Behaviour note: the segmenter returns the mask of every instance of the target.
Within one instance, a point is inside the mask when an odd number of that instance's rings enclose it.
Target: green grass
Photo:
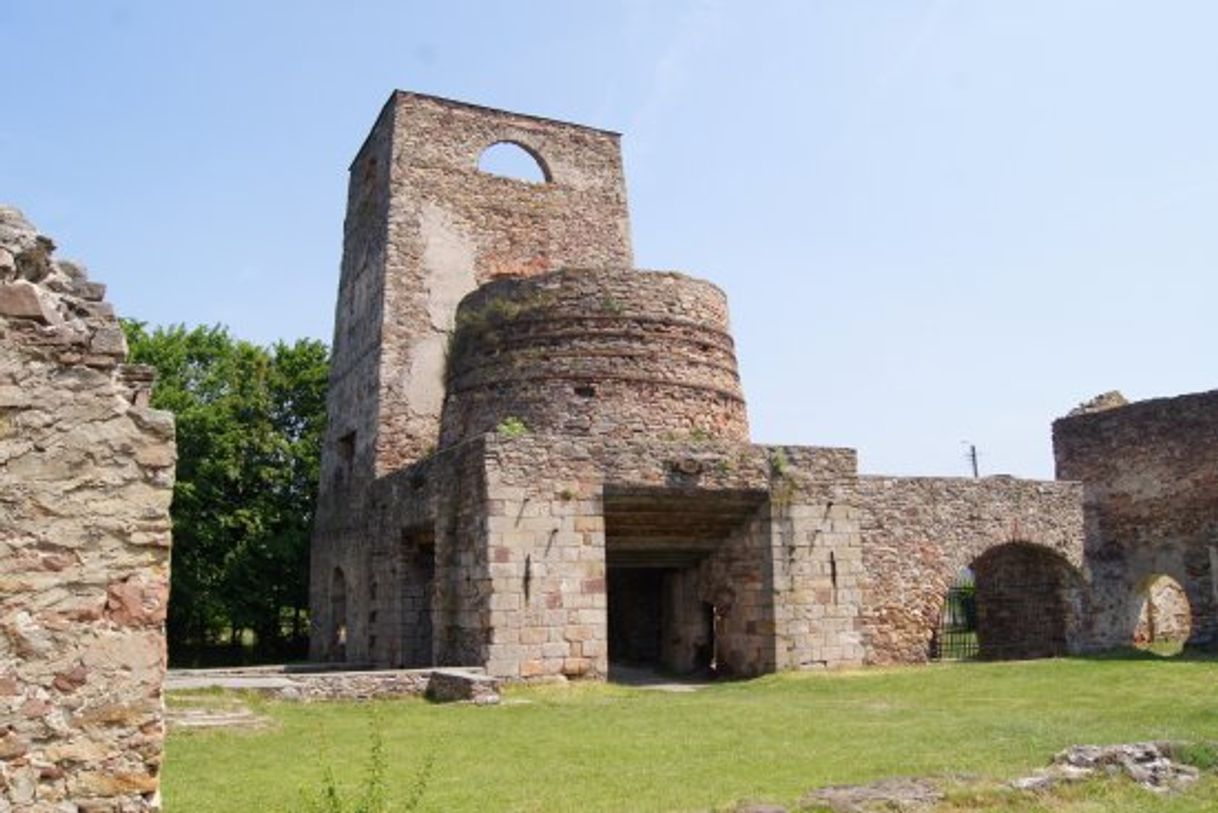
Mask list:
[[[633,811],[706,810],[749,797],[791,804],[812,786],[866,781],[887,776],[970,775],[999,781],[1028,773],[1067,745],[1155,739],[1212,740],[1218,732],[1218,661],[1130,654],[1126,657],[1009,663],[969,663],[837,673],[786,673],[752,681],[716,685],[691,694],[672,694],[596,684],[513,688],[499,707],[444,706],[413,700],[376,703],[387,756],[390,799],[405,800],[425,760],[435,759],[420,811]],[[301,792],[317,790],[326,763],[353,789],[367,771],[370,710],[357,703],[292,704],[250,701],[277,723],[264,730],[174,733],[168,741],[163,785],[167,812],[296,810]],[[1106,783],[1051,811],[1171,810],[1142,790]],[[1171,804],[1198,804],[1177,809],[1218,809],[1218,789],[1211,778]],[[1027,796],[1014,806],[998,790],[991,810],[1035,810]],[[1126,793],[1132,806],[1113,798],[1093,803],[1085,794]]]

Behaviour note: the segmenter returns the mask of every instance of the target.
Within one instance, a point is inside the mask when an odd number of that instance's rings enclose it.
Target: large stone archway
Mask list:
[[[931,659],[936,653],[945,601],[960,572],[971,570],[977,578],[978,628],[984,622],[989,629],[988,641],[977,640],[982,658],[1035,657],[1077,651],[1086,645],[1083,615],[1086,596],[1082,574],[1084,536],[1080,486],[1070,483],[1048,483],[1001,477],[979,479],[899,478],[862,477],[859,482],[864,574],[863,627],[870,663],[919,663]],[[1014,623],[1021,609],[1035,605],[1037,597],[1053,599],[1033,616],[1045,632],[1022,641]]]
[[[1040,546],[1024,542],[1012,542],[989,549],[971,565],[975,575],[978,657],[985,660],[1023,659],[1061,656],[1071,652],[1071,642],[1079,639],[1083,586],[1079,573],[1059,554]]]

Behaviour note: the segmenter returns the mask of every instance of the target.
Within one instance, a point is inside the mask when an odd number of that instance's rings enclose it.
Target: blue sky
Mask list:
[[[399,87],[623,131],[637,265],[684,270],[727,289],[755,440],[858,447],[864,472],[965,475],[964,440],[978,444],[983,472],[1051,477],[1050,422],[1082,400],[1113,387],[1136,399],[1213,388],[1218,337],[1218,104],[1218,4],[1204,1],[1024,0],[769,2],[603,0],[599,2],[207,2],[5,0],[0,5],[0,67],[6,79],[0,126],[0,200],[13,203],[104,283],[120,312],[154,323],[224,323],[237,335],[263,342],[311,335],[329,341],[340,251],[346,168],[391,88]]]

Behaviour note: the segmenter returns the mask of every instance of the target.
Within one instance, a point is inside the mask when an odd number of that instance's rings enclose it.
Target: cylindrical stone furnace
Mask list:
[[[488,283],[465,297],[459,305],[448,358],[440,443],[443,447],[495,429],[611,438],[748,440],[747,413],[739,382],[724,293],[712,284],[680,274],[622,269],[565,269],[534,277],[505,279]]]

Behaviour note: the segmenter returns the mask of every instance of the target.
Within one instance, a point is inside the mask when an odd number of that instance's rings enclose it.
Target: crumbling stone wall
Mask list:
[[[443,394],[444,353],[460,298],[495,278],[529,276],[565,267],[632,266],[625,186],[617,133],[400,91],[390,98],[351,167],[343,265],[336,324],[330,442],[355,432],[355,467],[381,476],[419,459],[436,445]],[[485,148],[504,141],[519,144],[537,157],[547,176],[545,183],[528,183],[479,171],[478,160]]]
[[[344,514],[361,515],[371,482],[420,460],[437,446],[444,393],[445,356],[459,300],[479,285],[503,276],[529,276],[565,267],[630,267],[632,256],[619,138],[617,133],[400,91],[391,96],[351,166],[328,404],[329,420],[323,445],[310,592],[313,618],[323,618],[333,563],[348,548],[365,546],[366,527],[354,527]],[[478,161],[485,148],[502,141],[517,144],[536,156],[546,175],[545,183],[528,183],[479,171]],[[311,655],[323,658],[327,646],[319,631],[311,639]],[[359,576],[356,593],[367,585]]]
[[[171,531],[169,514],[175,458],[172,416],[147,408],[151,371],[123,365],[127,345],[101,285],[88,280],[82,267],[52,258],[53,243],[36,232],[15,209],[0,208],[0,711],[0,810],[157,810],[163,735],[161,690],[166,658],[164,633]]]
[[[1053,436],[1058,478],[1083,481],[1087,516],[1087,557],[1092,566],[1096,644],[1107,647],[1133,643],[1147,581],[1155,574],[1168,575],[1184,588],[1192,613],[1189,645],[1211,646],[1218,642],[1218,446],[1218,390],[1127,404],[1117,393],[1095,400],[1053,423]]]
[[[726,296],[708,282],[679,274],[621,269],[566,269],[531,278],[501,280],[485,285],[461,301],[448,361],[447,393],[442,418],[441,447],[493,429],[505,418],[517,418],[533,431],[578,435],[715,438],[748,442],[747,417],[729,329]]]
[[[352,168],[311,593],[314,653],[386,665],[483,664],[495,675],[515,678],[605,676],[610,636],[677,670],[705,665],[708,644],[717,668],[741,676],[782,669],[925,660],[947,586],[958,570],[977,561],[993,601],[986,611],[990,630],[1013,646],[1017,619],[1008,587],[1040,569],[1053,577],[1022,589],[1023,604],[1066,602],[1044,620],[1061,628],[1047,650],[1077,646],[1082,556],[1081,490],[1071,484],[859,478],[853,449],[751,446],[723,293],[713,285],[682,275],[631,270],[626,201],[617,134],[399,92],[390,99]],[[476,168],[483,149],[502,140],[515,142],[539,160],[546,182],[533,184],[487,175]],[[350,634],[347,646],[327,645],[341,628]],[[1017,650],[1026,657],[1047,648],[1024,643]],[[622,600],[650,610],[621,611]]]
[[[1025,481],[1007,477],[976,479],[860,477],[854,503],[861,515],[863,574],[863,620],[869,664],[926,662],[947,590],[961,570],[985,561],[986,554],[1015,543],[1034,546],[1045,555],[1031,566],[1024,557],[1008,558],[1006,572],[993,573],[999,590],[1016,587],[1027,609],[1064,604],[1069,611],[1063,619],[1065,648],[1072,651],[1086,645],[1086,630],[1082,627],[1083,569],[1081,486],[1073,483]],[[1014,635],[1020,625],[996,619]],[[1024,652],[1018,648],[1010,654],[1040,654],[1037,646]]]

